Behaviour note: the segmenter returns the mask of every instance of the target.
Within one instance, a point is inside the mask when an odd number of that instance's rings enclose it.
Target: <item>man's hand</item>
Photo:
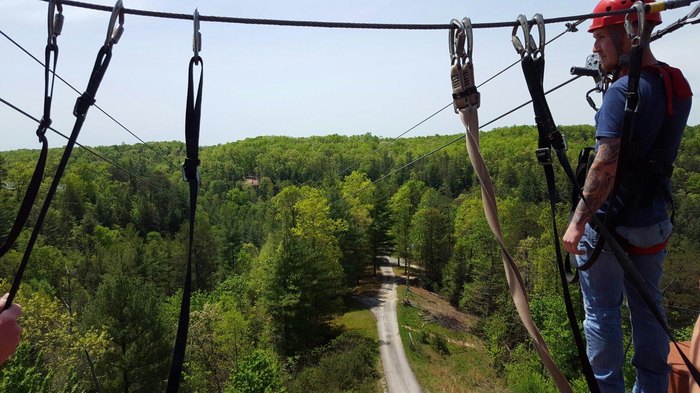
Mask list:
[[[19,343],[21,328],[18,323],[17,320],[21,313],[21,308],[18,304],[14,303],[7,309],[0,312],[0,364],[1,364],[14,353]],[[0,300],[0,311],[4,308],[8,295],[6,293]]]
[[[564,248],[568,253],[578,255],[582,255],[586,253],[586,249],[579,249],[578,246],[581,239],[584,233],[585,229],[585,224],[582,226],[576,223],[571,222],[564,235],[562,239],[563,244]]]

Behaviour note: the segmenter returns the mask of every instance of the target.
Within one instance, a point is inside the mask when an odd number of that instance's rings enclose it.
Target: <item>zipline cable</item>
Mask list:
[[[383,143],[372,152],[371,155],[375,154],[380,150],[394,143],[403,136],[408,133],[454,104],[451,102],[429,116],[394,138],[387,142]],[[565,30],[553,38],[546,42],[546,46],[550,44],[567,33],[577,31],[577,26],[585,21],[585,18],[572,23],[567,23]],[[493,80],[515,66],[520,63],[520,59],[515,61],[483,82],[476,86],[476,88],[480,88],[489,82]],[[356,163],[345,168],[339,175],[340,176],[346,173],[348,169],[359,166],[362,160],[358,160]]]
[[[178,168],[178,165],[166,157],[156,149],[152,145],[145,141],[123,124],[103,109],[98,105],[94,103],[94,107],[118,125],[124,130],[131,135],[141,143],[151,150],[163,160],[169,164],[173,168]],[[41,61],[3,31],[0,28],[0,34],[43,67],[45,65]],[[79,95],[82,93],[59,75],[53,71],[51,71],[52,74],[67,86]]]
[[[451,24],[395,24],[373,23],[330,22],[318,21],[305,21],[262,19],[200,15],[199,20],[203,22],[212,22],[259,25],[329,28],[397,30],[449,30]],[[597,17],[613,15],[624,15],[634,12],[629,10],[618,10],[602,13],[591,13],[544,19],[545,24],[554,23],[570,22]],[[124,13],[133,15],[171,19],[193,20],[193,15],[186,14],[150,11],[124,8]],[[113,7],[69,0],[61,0],[63,5],[102,11],[111,11]],[[486,28],[511,28],[517,25],[514,21],[506,22],[473,23],[473,29]],[[687,6],[691,3],[700,0],[668,0],[656,3],[665,3],[665,10]],[[648,10],[651,4],[646,4]]]
[[[76,141],[75,144],[79,147],[93,155],[99,159],[111,165],[121,171],[146,185],[147,185],[160,192],[165,192],[163,190],[143,177],[135,174],[111,160],[100,154],[88,147],[83,145]],[[39,124],[40,121],[25,111],[12,104],[1,97],[0,96],[0,101],[4,104],[25,116]],[[48,129],[67,140],[70,140],[70,137],[52,127],[48,127]]]

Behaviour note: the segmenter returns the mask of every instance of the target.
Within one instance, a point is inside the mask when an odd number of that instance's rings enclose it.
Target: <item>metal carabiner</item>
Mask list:
[[[50,41],[61,34],[64,20],[64,17],[62,13],[63,9],[62,5],[59,1],[49,0],[49,5],[47,21],[48,31],[48,36]],[[56,9],[59,12],[56,15]]]
[[[633,20],[629,16],[633,14],[626,14],[624,26],[627,34],[633,46],[640,45],[641,41],[641,37],[643,32],[645,28],[645,12],[644,3],[641,1],[636,1],[631,8],[636,8],[637,20],[637,28],[635,32]]]
[[[106,38],[104,46],[110,46],[116,44],[119,40],[124,31],[123,27],[124,21],[124,9],[123,5],[122,0],[117,0],[111,15]],[[118,17],[119,24],[115,26]]]
[[[469,17],[464,17],[461,22],[466,36],[466,45],[467,47],[465,56],[468,62],[472,62],[473,42],[473,30],[471,21]]]
[[[451,64],[460,63],[459,60],[464,58],[466,55],[464,50],[465,38],[465,32],[463,23],[457,19],[452,19],[450,23],[449,36],[448,35],[449,43],[449,47],[451,62]]]
[[[700,3],[698,3],[693,10],[691,10],[686,17],[686,19],[685,23],[690,24],[695,24],[699,22],[700,22],[700,18],[697,17],[700,13]]]
[[[201,50],[201,44],[202,38],[200,30],[200,16],[196,7],[193,16],[193,24],[194,28],[193,37],[193,50],[194,54],[195,64],[199,65],[199,60],[200,58],[199,53]]]
[[[538,29],[539,40],[539,44],[535,49],[534,47],[532,53],[533,57],[540,57],[544,56],[544,51],[546,43],[545,23],[542,14],[537,13],[532,17]],[[531,43],[534,45],[534,38]],[[532,39],[532,36],[529,37]]]
[[[521,55],[521,57],[525,57],[526,54],[530,54],[533,43],[532,36],[531,38],[528,22],[524,14],[520,14],[517,19],[518,24],[514,25],[512,32],[512,38],[511,36],[512,43],[517,53]],[[523,31],[523,35],[525,40],[525,45],[517,35],[518,27],[521,27]]]

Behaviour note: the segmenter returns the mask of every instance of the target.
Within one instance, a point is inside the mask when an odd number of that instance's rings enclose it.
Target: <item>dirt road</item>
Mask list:
[[[421,389],[408,363],[400,336],[396,310],[397,302],[397,289],[396,278],[390,265],[386,264],[380,267],[383,279],[376,303],[371,309],[376,318],[379,337],[381,358],[389,393],[420,393]],[[390,264],[396,265],[397,261],[393,258],[389,258]]]

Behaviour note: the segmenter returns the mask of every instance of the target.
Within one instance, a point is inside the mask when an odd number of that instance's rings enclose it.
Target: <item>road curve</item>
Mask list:
[[[386,381],[389,393],[421,393],[420,387],[408,363],[400,335],[396,311],[397,301],[397,289],[396,278],[390,264],[397,263],[396,259],[389,258],[390,263],[380,266],[383,280],[377,299],[377,303],[370,309],[376,318],[380,345],[380,353]]]

